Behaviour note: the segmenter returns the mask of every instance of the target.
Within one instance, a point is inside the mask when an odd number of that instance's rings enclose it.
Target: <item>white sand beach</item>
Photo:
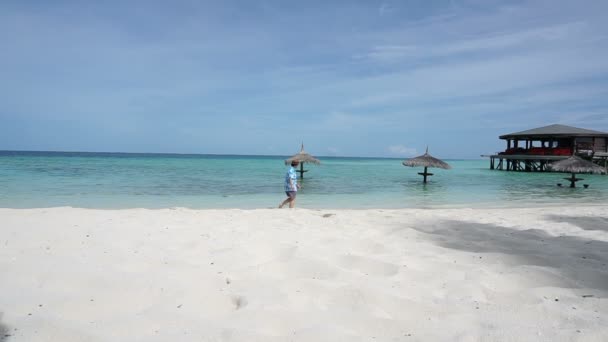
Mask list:
[[[215,210],[164,209],[95,210],[68,208],[32,209],[0,209],[0,341],[447,341],[606,341],[608,334],[608,206],[515,209],[309,210],[305,209]]]

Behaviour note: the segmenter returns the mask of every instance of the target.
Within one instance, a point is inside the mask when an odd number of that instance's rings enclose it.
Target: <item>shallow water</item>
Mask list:
[[[21,208],[63,206],[98,208],[130,208],[137,207],[154,208],[177,207],[200,208],[260,208],[275,207],[283,198],[284,157],[268,156],[179,155],[163,154],[69,153],[45,152],[0,152],[0,207]],[[578,184],[590,184],[589,188],[569,189],[566,174],[550,173],[526,173],[489,170],[489,160],[447,160],[454,168],[450,170],[430,169],[433,174],[428,184],[422,184],[421,169],[404,167],[399,159],[320,157],[322,166],[306,165],[307,172],[298,196],[298,207],[313,208],[409,208],[432,207],[495,207],[514,206],[521,207],[569,203],[575,205],[608,203],[608,176],[594,175],[581,175],[585,180]],[[562,183],[564,187],[557,187],[556,183]]]

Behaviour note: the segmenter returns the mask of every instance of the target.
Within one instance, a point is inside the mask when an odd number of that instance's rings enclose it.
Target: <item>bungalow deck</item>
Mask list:
[[[566,159],[570,156],[530,155],[502,155],[497,154],[493,155],[483,155],[490,158],[490,169],[504,170],[509,171],[542,172],[548,171],[547,166],[552,162]]]
[[[604,168],[608,168],[608,133],[557,124],[504,135],[498,138],[505,140],[507,145],[505,151],[490,155],[481,155],[490,158],[490,169],[511,171],[540,172],[549,171],[548,167],[551,163],[568,158],[572,155],[577,155],[591,160]]]

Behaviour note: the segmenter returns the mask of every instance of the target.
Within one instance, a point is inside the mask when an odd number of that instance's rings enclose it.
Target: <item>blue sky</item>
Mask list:
[[[0,11],[0,149],[33,150],[155,152],[289,155],[298,151],[301,140],[313,155],[408,157],[422,153],[428,144],[433,155],[444,158],[473,158],[505,148],[498,135],[555,123],[608,131],[608,1],[494,1],[490,0],[442,1],[369,1],[1,1]]]

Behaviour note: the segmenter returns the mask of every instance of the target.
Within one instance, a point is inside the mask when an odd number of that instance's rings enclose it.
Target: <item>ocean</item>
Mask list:
[[[184,207],[199,209],[222,208],[236,208],[247,209],[276,207],[285,197],[283,190],[284,175],[287,169],[283,162],[286,157],[274,156],[151,154],[0,151],[0,208],[32,208],[66,206],[103,209]],[[376,208],[526,207],[560,204],[582,205],[606,204],[608,200],[608,176],[596,175],[581,175],[580,187],[569,189],[566,174],[509,172],[489,169],[489,160],[445,160],[454,168],[450,170],[430,169],[434,175],[427,184],[422,184],[421,168],[404,167],[401,163],[403,159],[378,158],[319,157],[322,163],[318,166],[305,164],[307,171],[297,198],[297,207],[310,209],[347,208],[355,209]],[[588,189],[583,188],[581,184],[590,184]]]

